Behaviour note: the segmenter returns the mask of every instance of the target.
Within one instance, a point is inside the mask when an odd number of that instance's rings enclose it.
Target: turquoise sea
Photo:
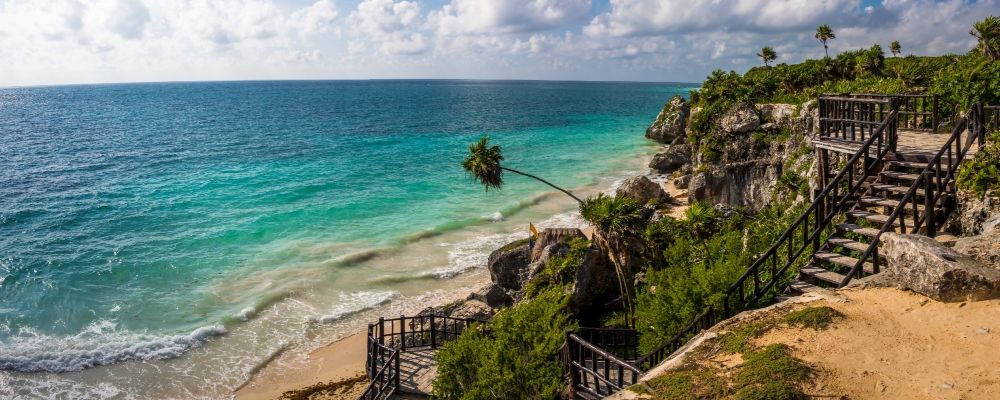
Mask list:
[[[449,297],[461,297],[482,280],[486,254],[506,241],[524,236],[528,221],[550,226],[574,223],[573,203],[539,183],[510,175],[502,191],[484,192],[458,166],[469,142],[487,133],[505,150],[506,163],[585,194],[608,189],[616,179],[643,171],[654,146],[642,137],[644,130],[670,96],[687,93],[692,84],[477,81],[273,81],[255,82],[121,84],[0,89],[0,398],[224,398],[272,357],[293,364],[297,355],[353,330],[377,314],[402,312]]]

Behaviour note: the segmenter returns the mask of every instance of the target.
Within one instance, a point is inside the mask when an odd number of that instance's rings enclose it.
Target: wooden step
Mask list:
[[[876,206],[882,206],[886,207],[893,208],[899,207],[899,200],[890,199],[886,199],[881,197],[866,196],[861,198],[860,201],[863,205]],[[924,207],[922,204],[918,204],[918,210],[923,211]],[[912,204],[908,203],[906,206],[907,208],[912,209]]]
[[[852,240],[851,239],[843,238],[832,237],[826,242],[831,245],[845,249],[863,252],[867,250],[869,246],[869,244]]]
[[[889,216],[877,213],[861,210],[855,210],[847,212],[848,217],[860,218],[876,223],[880,225],[884,225],[889,220]],[[898,218],[891,223],[895,226],[899,225]]]
[[[864,184],[865,186],[869,186],[875,190],[888,192],[900,195],[904,195],[908,192],[910,188],[902,186],[887,184],[875,183],[877,184]],[[917,188],[915,192],[915,196],[923,197],[925,192],[924,189]]]
[[[818,252],[813,256],[815,260],[823,262],[828,262],[849,268],[853,268],[859,260],[855,258],[834,253],[826,252]],[[865,262],[863,265],[863,270],[869,274],[874,274],[874,268],[873,264],[869,262]]]
[[[918,169],[922,170],[926,168],[928,164],[920,162],[900,161],[889,161],[888,164],[890,167]]]
[[[872,238],[876,237],[879,231],[878,229],[862,227],[858,225],[850,223],[844,223],[836,225],[837,229],[843,232],[850,232],[858,234]]]
[[[892,171],[882,171],[880,174],[882,177],[896,180],[913,182],[919,178],[921,174],[915,174],[902,172]]]
[[[804,281],[798,280],[793,280],[789,285],[785,293],[799,295],[807,293],[819,291],[823,289],[816,286],[810,283]]]
[[[811,264],[800,269],[800,274],[821,281],[825,282],[838,287],[845,280],[845,275],[823,269]]]

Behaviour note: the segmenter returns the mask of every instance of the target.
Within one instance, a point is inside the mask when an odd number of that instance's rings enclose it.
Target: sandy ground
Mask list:
[[[941,303],[913,293],[894,289],[854,289],[838,291],[848,301],[841,303],[826,301],[813,302],[810,306],[827,305],[846,315],[824,331],[785,327],[772,330],[759,339],[757,344],[785,343],[792,347],[794,356],[819,368],[814,386],[805,393],[818,398],[839,398],[845,395],[851,399],[1000,399],[1000,312],[1000,300],[963,303]]]
[[[237,399],[241,400],[274,399],[278,398],[286,391],[303,389],[319,383],[336,383],[349,381],[363,374],[366,355],[365,333],[360,332],[343,339],[329,344],[309,354],[309,361],[292,370],[283,369],[279,374],[276,369],[266,367],[247,384],[235,393]],[[339,390],[335,397],[331,392],[325,395],[319,394],[311,398],[357,398],[365,388],[367,381],[363,380],[360,384],[347,385]]]

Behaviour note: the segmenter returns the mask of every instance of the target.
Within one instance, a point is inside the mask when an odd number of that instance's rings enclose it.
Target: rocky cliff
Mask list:
[[[745,207],[757,211],[778,198],[807,199],[814,167],[811,147],[808,141],[815,125],[816,111],[811,101],[801,105],[777,104],[736,104],[716,116],[699,115],[703,110],[690,108],[682,99],[674,98],[667,105],[647,131],[647,136],[663,142],[672,142],[654,157],[649,167],[661,173],[674,175],[676,186],[688,189],[689,201]],[[675,123],[675,119],[685,115],[689,118],[683,123]],[[705,119],[707,123],[694,124],[698,118]],[[682,143],[676,138],[687,138]]]

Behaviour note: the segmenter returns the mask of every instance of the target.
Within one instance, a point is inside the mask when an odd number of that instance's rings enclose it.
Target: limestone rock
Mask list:
[[[494,308],[485,303],[475,300],[466,300],[452,310],[451,311],[449,316],[456,318],[469,318],[482,321],[485,321],[491,318],[494,314]]]
[[[673,182],[674,186],[678,189],[688,189],[692,178],[692,174],[686,174],[676,178]]]
[[[508,307],[513,304],[515,300],[512,295],[502,288],[495,284],[491,284],[479,291],[471,293],[467,298],[467,300],[473,300],[481,302],[493,308],[499,308]]]
[[[685,137],[685,131],[686,123],[690,115],[690,107],[682,96],[675,96],[667,103],[659,114],[654,122],[646,131],[646,137],[664,143],[671,143],[676,139]]]
[[[546,248],[552,245],[559,244],[564,244],[574,238],[581,238],[586,239],[586,237],[580,229],[576,228],[547,228],[540,232],[530,254],[530,260],[532,263],[541,261],[543,264],[547,261],[547,257],[543,257]]]
[[[606,252],[598,246],[590,246],[581,266],[577,269],[572,292],[569,302],[570,311],[576,315],[582,317],[589,315],[601,314],[601,312],[591,312],[600,310],[608,303],[619,297],[619,288],[615,269]]]
[[[796,106],[791,104],[757,104],[756,108],[759,112],[763,120],[769,123],[773,123],[779,126],[784,126],[792,119],[795,112]]]
[[[492,282],[502,289],[512,291],[520,290],[527,279],[527,273],[530,262],[530,254],[531,250],[527,241],[520,241],[506,245],[490,254],[488,261],[487,266]]]
[[[686,144],[670,145],[666,150],[655,155],[648,165],[651,168],[661,173],[669,173],[678,169],[691,162],[691,147]]]
[[[958,238],[955,242],[953,249],[960,253],[968,255],[981,262],[996,269],[1000,269],[1000,230],[995,229],[982,235]]]
[[[622,184],[616,191],[616,196],[625,196],[630,197],[635,200],[640,204],[661,204],[670,200],[670,196],[666,192],[661,185],[652,181],[645,176],[636,176],[625,180]]]
[[[744,103],[740,103],[735,105],[725,112],[718,122],[720,128],[725,132],[733,134],[750,132],[758,129],[761,123],[760,119],[753,107]]]
[[[888,233],[883,236],[883,254],[886,258],[887,267],[885,272],[901,287],[944,302],[975,301],[1000,297],[1000,270],[988,267],[978,261],[959,253],[940,244],[931,238],[919,235],[904,235]]]
[[[980,235],[995,230],[1000,223],[1000,197],[993,193],[987,193],[981,196],[967,190],[960,190],[958,194],[958,208],[954,215],[947,223],[945,230],[964,236]]]

